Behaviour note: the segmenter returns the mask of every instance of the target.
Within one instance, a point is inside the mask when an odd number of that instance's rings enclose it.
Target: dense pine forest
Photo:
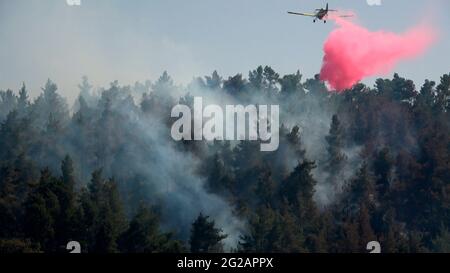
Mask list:
[[[94,253],[221,252],[299,252],[318,253],[365,252],[368,241],[379,241],[383,252],[450,252],[450,73],[421,85],[395,74],[392,79],[378,79],[372,88],[361,83],[342,93],[330,92],[319,77],[304,80],[300,72],[282,76],[267,66],[250,71],[248,77],[238,74],[224,79],[216,71],[209,76],[194,79],[188,86],[178,86],[165,71],[157,81],[124,86],[115,81],[107,88],[94,88],[86,77],[81,80],[78,100],[71,105],[61,96],[56,84],[50,80],[44,83],[40,96],[31,99],[26,84],[17,90],[0,90],[0,253],[31,252],[68,252],[65,247],[70,240],[80,242],[82,252]],[[191,105],[195,96],[203,96],[205,103],[226,104],[276,104],[280,106],[280,146],[275,152],[261,152],[259,141],[175,141],[170,137],[172,107],[179,103]]]

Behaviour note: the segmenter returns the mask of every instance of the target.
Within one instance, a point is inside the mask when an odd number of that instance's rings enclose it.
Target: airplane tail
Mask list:
[[[329,6],[327,2],[326,7],[326,9],[325,9],[327,13],[330,12],[337,12],[337,10],[333,9],[329,9]]]

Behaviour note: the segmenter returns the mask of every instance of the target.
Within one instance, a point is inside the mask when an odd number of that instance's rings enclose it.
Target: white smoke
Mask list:
[[[370,6],[381,6],[382,4],[382,0],[366,0],[367,4]]]

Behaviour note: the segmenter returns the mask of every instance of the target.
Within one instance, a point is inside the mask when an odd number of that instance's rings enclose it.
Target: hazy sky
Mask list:
[[[333,28],[333,24],[313,23],[310,18],[287,15],[288,10],[308,12],[325,5],[326,1],[316,0],[82,0],[81,6],[68,6],[65,0],[0,0],[0,89],[12,88],[16,91],[24,80],[34,97],[38,93],[48,77],[57,83],[62,94],[72,100],[78,93],[77,85],[84,74],[97,86],[106,86],[115,79],[124,84],[132,84],[136,81],[155,80],[166,69],[178,83],[187,83],[195,76],[207,75],[216,69],[224,77],[239,73],[246,74],[259,65],[270,65],[281,74],[292,73],[298,69],[308,78],[319,72],[323,55],[322,46],[327,35]],[[436,80],[443,74],[450,72],[450,0],[383,0],[381,6],[369,6],[365,0],[329,0],[330,8],[339,8],[356,12],[360,23],[372,30],[402,32],[426,19],[433,22],[440,32],[440,40],[422,57],[401,64],[394,69],[403,76],[422,83],[425,78]],[[372,84],[374,79],[366,79],[365,83]]]

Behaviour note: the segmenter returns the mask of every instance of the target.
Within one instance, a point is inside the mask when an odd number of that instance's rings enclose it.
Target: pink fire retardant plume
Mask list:
[[[335,16],[329,17],[336,22],[338,28],[331,32],[324,46],[324,56],[320,76],[321,80],[326,81],[333,90],[341,91],[350,88],[365,77],[389,73],[399,61],[416,57],[424,52],[437,39],[437,33],[430,25],[419,25],[402,34],[397,34],[384,31],[372,32],[354,23]]]

